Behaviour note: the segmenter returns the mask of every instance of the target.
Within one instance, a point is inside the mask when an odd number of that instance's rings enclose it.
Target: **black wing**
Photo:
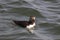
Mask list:
[[[18,26],[27,27],[25,26],[29,25],[28,21],[17,21],[13,20],[15,24],[20,25]]]

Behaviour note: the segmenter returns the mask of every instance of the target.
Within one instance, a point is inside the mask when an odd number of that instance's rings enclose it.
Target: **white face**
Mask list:
[[[35,20],[35,17],[32,18]]]
[[[35,20],[35,17],[30,18],[34,20]]]

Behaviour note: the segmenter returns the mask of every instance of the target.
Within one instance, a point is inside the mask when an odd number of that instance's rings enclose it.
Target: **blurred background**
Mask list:
[[[0,40],[60,40],[60,0],[0,0]],[[31,34],[27,32],[27,30],[20,27],[16,25],[13,25],[12,21],[13,22],[12,20],[29,20],[29,16],[33,16],[32,15],[36,17],[36,29],[34,30],[34,34]]]

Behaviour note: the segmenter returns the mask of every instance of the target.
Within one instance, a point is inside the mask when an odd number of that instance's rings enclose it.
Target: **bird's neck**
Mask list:
[[[36,20],[29,20],[29,23],[33,24],[35,21]]]

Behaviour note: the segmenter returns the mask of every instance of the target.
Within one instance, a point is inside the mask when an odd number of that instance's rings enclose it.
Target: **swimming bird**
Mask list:
[[[33,33],[33,31],[35,27],[35,16],[30,16],[29,21],[21,21],[13,20],[13,22],[17,25],[27,29],[30,33]]]

